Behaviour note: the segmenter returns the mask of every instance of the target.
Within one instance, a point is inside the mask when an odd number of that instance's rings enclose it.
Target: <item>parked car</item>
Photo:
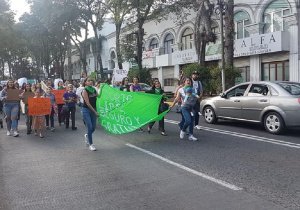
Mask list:
[[[300,83],[294,82],[278,81],[274,82],[263,81],[259,82],[249,82],[240,84],[233,87],[218,96],[202,100],[200,106],[200,110],[204,117],[206,122],[212,124],[217,122],[219,118],[225,119],[245,121],[261,123],[267,131],[273,134],[280,134],[287,127],[296,127],[300,126]]]

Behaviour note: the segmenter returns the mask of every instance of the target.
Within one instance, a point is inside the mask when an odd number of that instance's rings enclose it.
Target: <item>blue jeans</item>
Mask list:
[[[4,106],[4,110],[6,118],[7,128],[8,131],[13,130],[17,130],[18,124],[18,117],[19,107],[19,103],[5,103]]]
[[[95,130],[96,126],[96,123],[97,117],[94,112],[87,108],[83,107],[82,107],[81,111],[82,111],[83,120],[84,120],[87,130],[88,137],[88,141],[90,145],[93,144],[92,135]]]
[[[181,107],[182,120],[181,121],[179,124],[180,129],[185,132],[188,127],[189,127],[189,134],[192,135],[193,135],[194,116],[191,115],[191,110],[188,109],[184,107]]]

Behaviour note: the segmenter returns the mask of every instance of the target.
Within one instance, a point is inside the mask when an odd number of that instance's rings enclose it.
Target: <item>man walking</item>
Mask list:
[[[199,119],[200,105],[200,101],[202,97],[203,93],[203,89],[202,84],[199,77],[199,72],[195,71],[192,74],[192,80],[193,92],[199,96],[199,98],[196,103],[193,109],[194,110],[195,128],[199,130],[200,130]]]

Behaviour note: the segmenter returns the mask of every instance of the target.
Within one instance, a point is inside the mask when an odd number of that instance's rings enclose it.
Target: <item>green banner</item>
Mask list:
[[[117,89],[113,88],[106,84],[101,86],[101,91],[97,99],[97,111],[99,114],[99,121],[102,126],[108,131],[114,134],[122,134],[131,132],[153,121],[157,121],[164,117],[169,110],[166,111],[158,115],[158,111],[162,95],[158,95],[145,93],[141,92],[124,92]]]

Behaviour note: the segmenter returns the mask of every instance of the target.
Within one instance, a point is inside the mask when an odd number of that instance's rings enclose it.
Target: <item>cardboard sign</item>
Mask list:
[[[20,93],[20,90],[18,89],[7,89],[7,96],[6,100],[9,101],[16,101],[20,100],[20,95],[19,97]]]
[[[63,97],[63,96],[65,92],[65,90],[52,90],[52,91],[55,96],[56,104],[64,104]]]
[[[24,104],[28,104],[28,98],[33,98],[34,97],[34,93],[32,92],[24,92],[22,96],[23,96],[23,100]]]
[[[32,116],[38,116],[45,115],[49,115],[51,111],[51,105],[50,98],[28,98],[28,114]]]

